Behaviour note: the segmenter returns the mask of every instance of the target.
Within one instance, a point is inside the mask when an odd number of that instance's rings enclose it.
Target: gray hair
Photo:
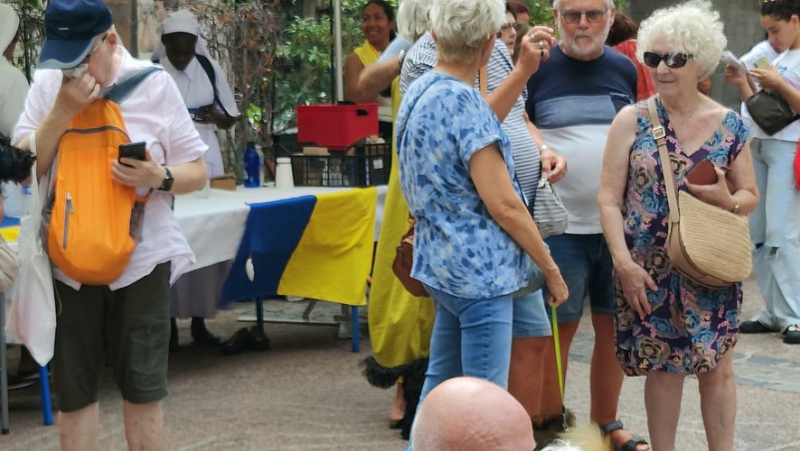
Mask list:
[[[497,33],[506,20],[505,13],[505,2],[501,0],[433,0],[430,16],[432,28],[436,35],[438,60],[446,62],[461,61],[465,62],[475,58],[482,45]]]
[[[554,0],[553,5],[553,9],[558,10],[560,10],[560,8],[562,0]],[[615,7],[614,0],[606,0],[607,7],[610,9],[614,9]]]
[[[644,52],[652,50],[655,42],[662,38],[671,51],[682,51],[692,55],[698,66],[704,71],[700,79],[705,79],[716,69],[727,43],[719,13],[713,9],[709,0],[690,0],[682,4],[657,10],[649,18],[642,22],[638,34],[637,59],[642,62]]]
[[[398,35],[410,41],[414,41],[426,32],[430,27],[430,12],[432,0],[404,0],[398,8],[396,20]]]

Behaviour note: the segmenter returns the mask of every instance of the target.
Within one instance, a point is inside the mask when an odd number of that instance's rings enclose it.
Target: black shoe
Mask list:
[[[262,328],[257,325],[253,325],[249,330],[252,340],[249,347],[250,350],[259,351],[264,351],[269,349],[270,345],[270,341],[264,332]]]
[[[194,343],[205,346],[213,346],[211,347],[219,346],[220,342],[219,337],[213,335],[206,329],[204,323],[201,327],[197,327],[193,324],[191,328],[191,333]]]
[[[783,341],[787,344],[800,344],[800,325],[792,325],[788,327],[784,333]]]
[[[234,355],[239,353],[242,351],[250,348],[254,342],[254,338],[253,337],[247,328],[243,328],[238,331],[221,346],[222,353],[225,355]]]
[[[744,334],[749,334],[770,333],[777,332],[767,327],[759,321],[755,320],[753,321],[746,321],[740,324],[740,332]]]

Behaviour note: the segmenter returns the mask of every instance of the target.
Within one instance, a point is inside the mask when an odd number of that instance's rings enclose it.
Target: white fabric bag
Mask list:
[[[44,366],[53,358],[56,326],[56,308],[50,258],[44,250],[40,232],[42,206],[42,189],[47,192],[49,183],[45,180],[40,186],[37,179],[35,162],[32,169],[32,202],[30,215],[21,218],[18,242],[18,253],[20,261],[19,274],[7,325],[8,330],[19,338],[39,365]],[[30,149],[35,155],[35,132],[30,138]]]

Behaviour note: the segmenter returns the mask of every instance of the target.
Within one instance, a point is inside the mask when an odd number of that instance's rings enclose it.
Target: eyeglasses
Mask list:
[[[693,58],[693,55],[684,53],[671,53],[664,55],[652,52],[644,52],[643,58],[645,65],[651,68],[657,68],[662,60],[667,67],[675,69],[684,67],[689,59]]]
[[[512,28],[516,31],[519,31],[520,27],[520,23],[504,23],[501,27],[499,32],[498,33],[498,37],[501,33],[505,33],[509,32]]]
[[[70,78],[75,78],[80,77],[87,72],[89,63],[89,61],[93,55],[102,45],[106,39],[106,37],[109,35],[106,33],[87,55],[81,63],[74,67],[69,69],[62,69],[63,76]]]
[[[609,10],[607,9],[593,9],[584,11],[576,10],[559,11],[559,16],[563,18],[564,22],[568,24],[575,24],[579,23],[584,15],[588,23],[599,23]]]

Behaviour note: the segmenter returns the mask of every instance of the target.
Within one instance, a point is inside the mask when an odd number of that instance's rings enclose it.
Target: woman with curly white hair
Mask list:
[[[741,282],[724,289],[706,289],[673,269],[666,252],[668,206],[666,188],[647,101],[622,109],[612,124],[605,151],[599,198],[602,228],[612,256],[616,278],[617,328],[617,355],[628,375],[645,375],[645,404],[652,448],[659,451],[674,450],[685,376],[695,374],[699,383],[701,409],[710,450],[733,450],[736,386],[732,363],[732,351],[739,335],[739,311],[742,299]],[[703,201],[744,216],[755,210],[759,200],[748,139],[749,131],[738,115],[697,91],[697,84],[715,70],[726,43],[722,23],[708,1],[692,1],[657,11],[642,23],[638,36],[638,57],[648,68],[658,94],[654,101],[660,125],[665,131],[670,163],[678,190],[686,190]],[[696,165],[713,163],[716,181],[706,185],[687,183],[687,175]]]
[[[528,254],[543,271],[551,302],[563,302],[567,295],[567,288],[524,203],[519,185],[514,179],[515,168],[508,136],[490,107],[473,87],[479,68],[487,64],[499,30],[505,22],[505,3],[501,0],[434,0],[431,10],[432,36],[437,45],[437,62],[433,69],[415,80],[405,92],[396,120],[397,147],[401,186],[410,211],[416,219],[412,276],[423,283],[433,298],[436,313],[431,340],[429,362],[420,402],[437,385],[450,378],[464,375],[485,379],[507,389],[512,337],[512,293],[527,284]]]

